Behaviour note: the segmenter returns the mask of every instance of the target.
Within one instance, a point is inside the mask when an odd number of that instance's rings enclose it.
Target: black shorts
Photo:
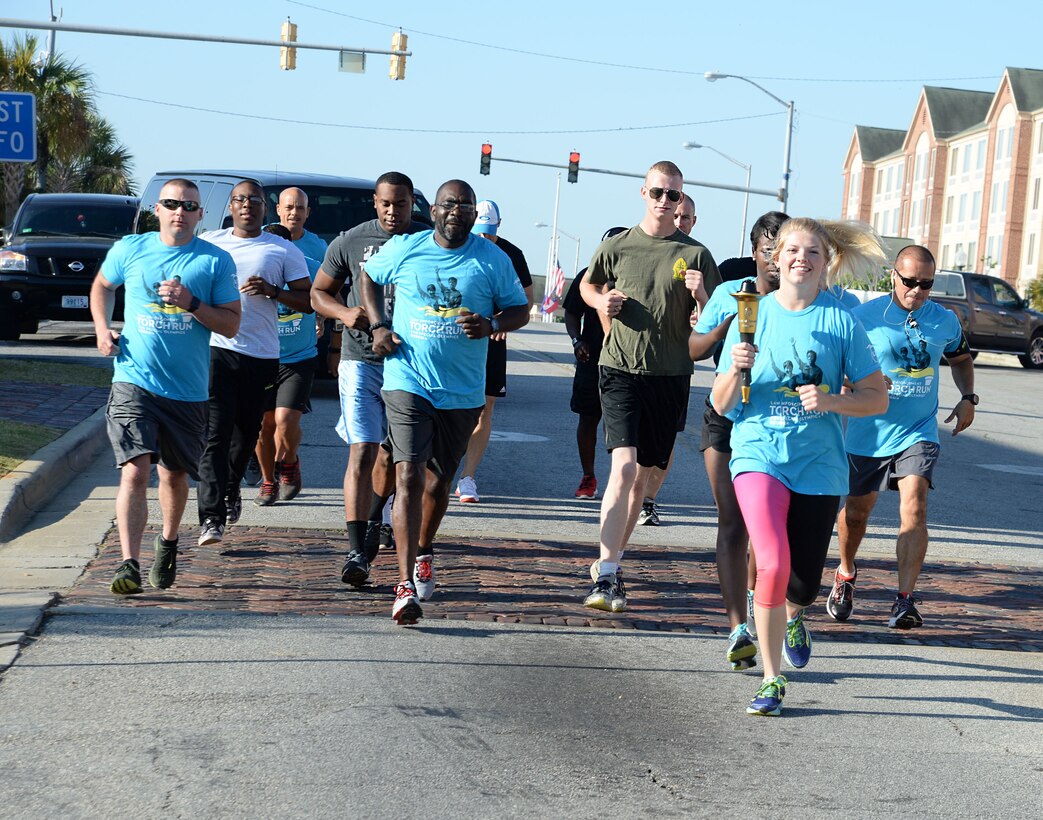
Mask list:
[[[709,396],[707,396],[703,419],[703,425],[701,433],[700,449],[703,453],[708,449],[727,454],[731,454],[730,438],[733,425],[732,421],[716,412],[712,404]]]
[[[383,446],[391,451],[394,462],[423,463],[440,478],[453,478],[465,453],[471,436],[484,407],[439,410],[427,399],[405,391],[382,391],[388,422],[388,436]]]
[[[267,413],[278,408],[287,408],[306,413],[310,412],[310,396],[316,368],[315,358],[289,364],[280,362],[275,382],[266,389],[264,399],[264,408]]]
[[[666,469],[676,438],[678,423],[686,404],[690,381],[690,375],[652,375],[632,374],[609,367],[601,366],[600,388],[606,443],[609,452],[618,447],[636,447],[638,465]]]
[[[600,372],[597,363],[589,360],[588,362],[576,362],[570,405],[572,412],[584,416],[590,416],[600,419],[602,414],[599,386]]]
[[[899,453],[884,457],[877,457],[848,454],[849,468],[849,496],[859,496],[889,490],[897,490],[898,479],[912,475],[923,477],[928,481],[929,487],[933,489],[933,471],[940,453],[940,447],[936,442],[919,441]]]
[[[686,426],[689,404],[690,394],[690,387],[691,379],[689,376],[687,385],[684,393],[683,404],[677,423],[677,432],[679,433],[684,431]]]
[[[206,443],[207,429],[207,401],[193,402],[179,401],[156,395],[134,384],[114,381],[106,409],[107,431],[119,467],[139,455],[150,454],[152,464],[158,463],[170,471],[185,471],[195,480],[199,480],[198,465]]]
[[[485,395],[491,397],[502,397],[506,396],[507,344],[506,340],[500,341],[494,341],[490,339],[488,345],[486,368],[486,374]]]

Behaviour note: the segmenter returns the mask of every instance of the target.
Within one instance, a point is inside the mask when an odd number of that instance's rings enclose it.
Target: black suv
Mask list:
[[[100,194],[30,194],[19,208],[10,231],[5,231],[6,242],[0,250],[0,340],[15,340],[22,334],[36,333],[40,320],[91,321],[88,300],[91,284],[109,249],[119,238],[132,232],[139,202],[135,197]],[[122,295],[118,292],[115,319],[122,320]]]

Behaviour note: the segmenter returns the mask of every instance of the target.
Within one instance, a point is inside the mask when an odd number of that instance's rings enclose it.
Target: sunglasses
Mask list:
[[[161,199],[158,203],[168,210],[175,211],[179,208],[183,208],[184,212],[194,212],[200,209],[200,203],[188,200],[168,199]]]
[[[257,195],[236,195],[231,197],[231,202],[238,204],[243,204],[248,202],[252,204],[263,204],[264,200],[263,198]]]
[[[476,206],[473,204],[465,202],[449,201],[436,203],[436,206],[448,212],[456,210],[466,214],[472,213],[476,211]]]
[[[681,191],[674,189],[665,189],[657,187],[653,187],[648,189],[649,196],[654,200],[657,201],[665,194],[668,200],[675,203],[680,201],[682,195]]]
[[[934,283],[934,279],[920,280],[912,278],[906,278],[894,271],[895,274],[905,287],[909,289],[913,289],[918,287],[925,292],[931,290]]]

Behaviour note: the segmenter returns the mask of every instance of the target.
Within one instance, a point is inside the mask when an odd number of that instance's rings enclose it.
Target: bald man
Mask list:
[[[266,389],[264,403],[265,412],[255,453],[261,473],[261,485],[254,501],[259,506],[269,506],[279,501],[291,501],[302,489],[301,466],[298,452],[302,438],[301,416],[310,411],[310,395],[314,376],[317,351],[317,323],[311,315],[281,304],[278,308],[278,329],[280,349],[279,371],[275,382]],[[280,225],[288,231],[290,240],[304,255],[310,277],[313,282],[327,248],[327,242],[304,228],[310,213],[308,196],[301,188],[291,187],[281,192],[276,209]]]

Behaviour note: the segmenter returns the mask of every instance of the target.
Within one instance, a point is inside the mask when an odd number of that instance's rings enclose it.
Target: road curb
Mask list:
[[[76,475],[87,467],[107,442],[105,431],[105,408],[101,407],[85,420],[53,442],[39,450],[0,480],[0,543],[4,543],[16,534],[32,516],[46,505]]]

